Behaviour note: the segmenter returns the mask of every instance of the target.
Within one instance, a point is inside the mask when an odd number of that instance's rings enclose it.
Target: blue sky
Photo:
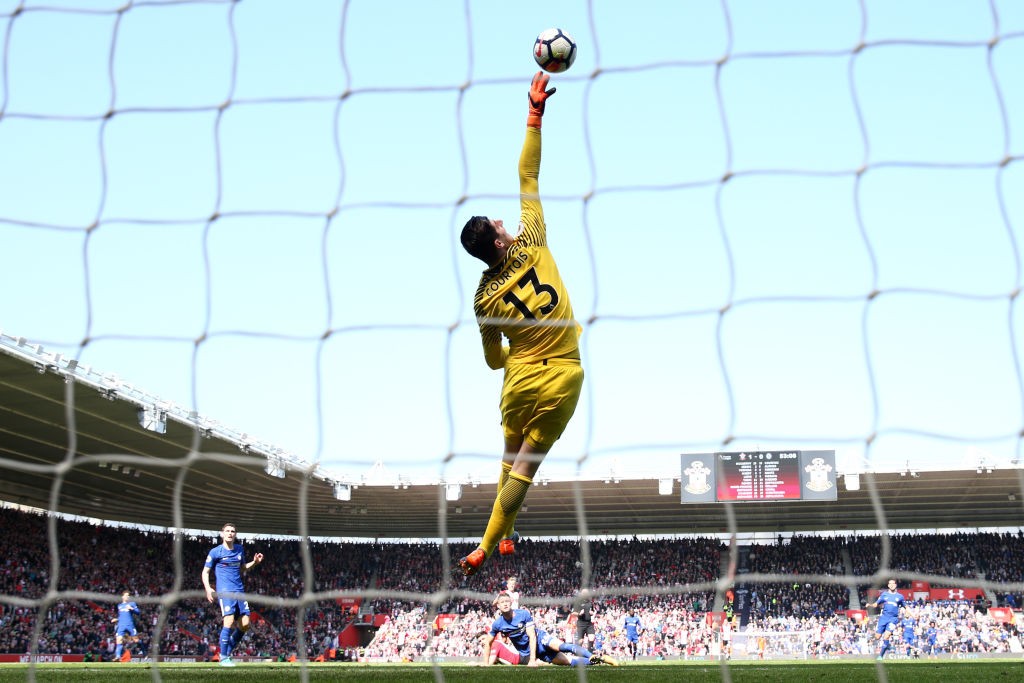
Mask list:
[[[3,48],[0,155],[0,331],[43,344],[341,475],[360,477],[381,461],[388,472],[420,479],[495,479],[501,440],[497,404],[501,377],[484,364],[470,301],[482,266],[458,246],[460,227],[474,213],[518,221],[517,159],[523,139],[534,36],[555,25],[575,35],[580,53],[572,69],[551,79],[558,89],[545,118],[541,187],[551,243],[584,331],[585,393],[575,419],[540,471],[545,477],[678,476],[680,453],[761,448],[835,448],[842,470],[974,467],[980,454],[997,466],[1018,458],[1024,421],[1021,373],[1024,319],[1018,299],[1024,209],[1024,5],[1010,0],[939,2],[838,1],[522,2],[379,0],[125,3],[111,0],[0,1]]]

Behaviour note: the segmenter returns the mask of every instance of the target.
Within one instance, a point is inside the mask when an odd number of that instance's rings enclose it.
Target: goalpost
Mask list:
[[[732,659],[755,659],[776,660],[780,659],[803,660],[808,659],[812,632],[807,630],[790,631],[750,630],[732,634]]]

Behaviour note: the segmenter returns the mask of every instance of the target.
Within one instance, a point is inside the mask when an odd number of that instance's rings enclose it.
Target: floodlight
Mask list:
[[[848,473],[844,475],[844,480],[845,486],[848,491],[856,491],[860,490],[860,477],[859,473]]]
[[[351,485],[338,482],[334,483],[334,497],[340,501],[350,501],[351,497],[352,489]]]
[[[265,466],[265,471],[269,476],[277,478],[285,478],[286,474],[285,468],[283,462],[278,458],[272,457],[268,457]]]
[[[156,433],[162,434],[166,433],[166,413],[154,406],[140,407],[137,411],[137,416],[139,423],[143,428]]]
[[[461,484],[455,483],[445,484],[445,497],[446,501],[457,501],[461,499],[462,495],[462,488]]]
[[[673,492],[673,479],[669,478],[664,479],[659,479],[658,491],[660,495],[671,495]]]

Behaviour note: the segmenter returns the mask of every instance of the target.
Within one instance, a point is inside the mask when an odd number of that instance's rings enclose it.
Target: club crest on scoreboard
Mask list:
[[[805,487],[812,491],[819,492],[823,492],[828,490],[833,487],[833,482],[829,479],[829,474],[834,468],[822,458],[818,457],[812,459],[810,463],[804,469],[808,474],[808,479]]]
[[[711,488],[708,478],[712,471],[702,460],[694,460],[683,472],[687,479],[687,484],[683,487],[686,492],[696,495],[707,493]]]

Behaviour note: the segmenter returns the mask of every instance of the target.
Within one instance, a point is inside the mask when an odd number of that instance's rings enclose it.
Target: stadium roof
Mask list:
[[[386,538],[463,538],[479,536],[485,527],[495,493],[493,484],[459,485],[458,500],[447,500],[444,483],[377,485],[334,481],[317,467],[177,407],[159,402],[141,391],[20,340],[0,335],[0,500],[92,518],[154,526],[204,530],[218,529],[229,517],[243,532],[273,535]],[[635,479],[538,482],[528,495],[519,525],[532,536],[691,534],[908,529],[1018,527],[1024,521],[1024,469],[861,473],[861,490],[848,490],[840,483],[836,502],[770,502],[682,505],[679,479],[672,480],[672,495],[660,495],[658,479]],[[585,512],[585,528],[581,526],[579,510]]]

